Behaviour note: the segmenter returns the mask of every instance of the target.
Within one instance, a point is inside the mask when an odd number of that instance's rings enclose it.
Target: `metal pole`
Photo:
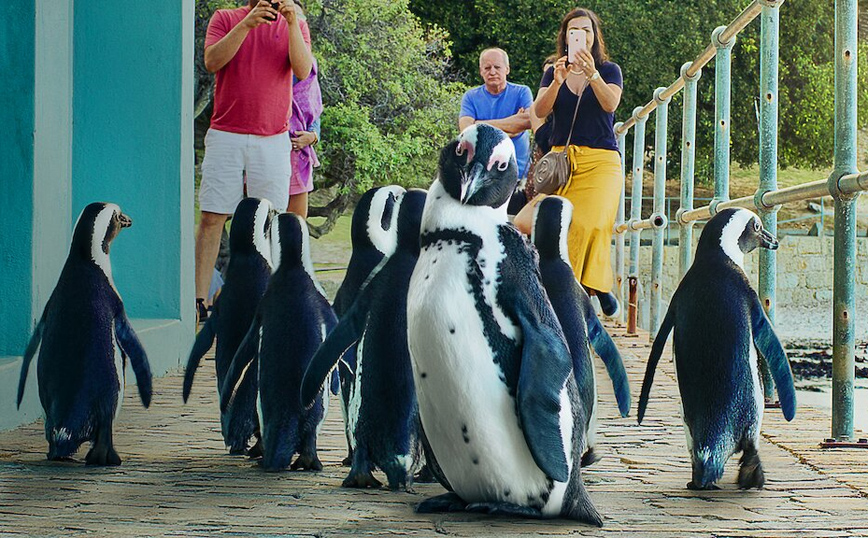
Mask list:
[[[760,74],[760,107],[759,152],[760,182],[757,196],[761,198],[765,192],[777,190],[778,61],[779,57],[779,7],[782,0],[764,0],[761,19]],[[760,249],[759,264],[759,280],[758,284],[760,300],[770,320],[774,326],[776,315],[776,250]],[[774,382],[766,362],[761,360],[765,401],[773,403],[775,394]],[[764,228],[772,234],[777,234],[777,206],[770,209],[760,211]]]
[[[691,61],[681,66],[681,75],[685,81],[685,87],[683,99],[682,138],[681,171],[681,193],[680,208],[676,216],[679,221],[679,274],[682,279],[691,265],[692,255],[693,222],[682,223],[679,217],[683,212],[692,210],[694,201],[695,142],[698,80],[701,76],[701,68],[692,77],[687,74],[691,66]]]
[[[667,144],[668,109],[670,98],[662,98],[661,94],[666,88],[656,88],[654,98],[657,103],[655,131],[654,195],[653,202],[653,217],[665,219],[665,201]],[[649,331],[652,340],[658,329],[661,317],[662,303],[662,271],[664,252],[664,234],[666,230],[662,227],[654,229],[652,267],[651,308],[651,317]]]
[[[853,426],[855,366],[855,322],[856,210],[856,196],[849,196],[839,190],[838,179],[844,175],[857,172],[856,149],[857,92],[857,0],[836,0],[835,65],[835,164],[829,187],[835,199],[833,323],[832,418],[832,437],[839,441],[845,441],[853,437]]]
[[[727,41],[721,41],[721,36],[726,30],[726,26],[719,26],[712,32],[712,43],[717,49],[715,61],[715,120],[714,153],[714,199],[712,203],[712,214],[716,213],[716,204],[729,198],[730,146],[731,60],[731,51],[736,39],[734,35]]]
[[[641,221],[643,172],[644,168],[644,149],[645,127],[647,116],[639,116],[635,124],[634,135],[633,163],[632,174],[631,221]],[[638,286],[638,273],[640,240],[641,230],[631,232],[629,277],[635,278]],[[629,306],[632,311],[636,309],[637,301],[631,300]],[[633,111],[636,115],[642,108],[638,107]],[[636,312],[630,311],[627,316],[634,316]],[[636,334],[630,332],[628,326],[628,334]]]
[[[620,122],[615,125],[615,132],[618,133],[618,147],[620,151],[621,163],[621,191],[616,221],[616,226],[625,223],[626,185],[626,130],[620,133],[620,126],[624,124]],[[625,305],[625,281],[624,277],[625,259],[625,234],[616,234],[615,277],[615,291],[618,300],[621,305]],[[621,307],[620,321],[624,321],[626,308]]]

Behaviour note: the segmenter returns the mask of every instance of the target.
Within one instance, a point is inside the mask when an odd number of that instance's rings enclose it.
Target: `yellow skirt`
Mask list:
[[[554,194],[570,199],[574,208],[572,222],[568,236],[569,257],[576,277],[585,287],[603,292],[611,292],[613,285],[613,273],[611,263],[611,243],[621,192],[621,182],[622,172],[620,155],[617,151],[570,145],[571,176],[566,184]],[[562,146],[551,149],[563,150]]]

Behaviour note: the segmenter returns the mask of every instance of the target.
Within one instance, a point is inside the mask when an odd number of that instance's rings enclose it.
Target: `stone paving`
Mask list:
[[[0,434],[0,536],[61,536],[88,534],[99,536],[349,536],[510,536],[561,535],[662,537],[667,536],[868,536],[868,450],[821,450],[818,444],[829,430],[829,417],[814,409],[801,407],[794,422],[787,423],[778,410],[767,410],[760,453],[767,471],[764,491],[739,491],[735,485],[737,457],[729,465],[719,491],[696,493],[684,488],[690,476],[672,364],[664,354],[644,425],[635,423],[635,407],[649,349],[647,333],[630,339],[621,328],[609,327],[624,356],[632,384],[634,407],[630,418],[619,419],[604,368],[598,364],[601,410],[599,443],[604,459],[582,473],[594,502],[605,518],[605,528],[597,529],[562,520],[531,521],[466,514],[417,515],[412,508],[425,497],[443,492],[439,485],[415,485],[413,494],[341,489],[340,484],[347,470],[339,464],[346,452],[339,411],[333,405],[319,442],[324,472],[263,473],[245,458],[228,456],[220,440],[213,361],[205,361],[199,371],[189,404],[181,403],[181,372],[154,381],[155,395],[150,409],[141,408],[135,390],[128,390],[115,435],[116,448],[125,462],[119,468],[87,468],[81,463],[53,464],[45,460],[46,444],[40,422]]]

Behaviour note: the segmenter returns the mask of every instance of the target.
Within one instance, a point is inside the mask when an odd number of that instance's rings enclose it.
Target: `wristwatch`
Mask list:
[[[600,74],[599,71],[595,71],[595,73],[591,76],[589,80],[592,81],[596,80],[600,78]]]

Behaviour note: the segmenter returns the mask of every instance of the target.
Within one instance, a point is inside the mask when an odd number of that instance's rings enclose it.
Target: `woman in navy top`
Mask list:
[[[588,9],[577,8],[569,12],[562,21],[557,38],[557,60],[543,75],[539,92],[533,106],[533,113],[539,118],[554,115],[550,141],[554,151],[564,151],[568,140],[572,175],[565,186],[555,193],[570,200],[574,207],[573,218],[568,237],[569,257],[576,277],[589,293],[598,295],[604,314],[614,316],[620,308],[613,293],[613,274],[610,260],[612,234],[621,192],[622,173],[619,150],[614,130],[614,113],[620,102],[623,84],[620,67],[609,60],[597,15]],[[572,31],[583,33],[587,45],[569,64],[567,54],[567,36]],[[526,225],[541,194],[528,207],[527,218],[517,217],[516,222],[520,228]],[[569,130],[580,94],[581,96],[571,137]]]

